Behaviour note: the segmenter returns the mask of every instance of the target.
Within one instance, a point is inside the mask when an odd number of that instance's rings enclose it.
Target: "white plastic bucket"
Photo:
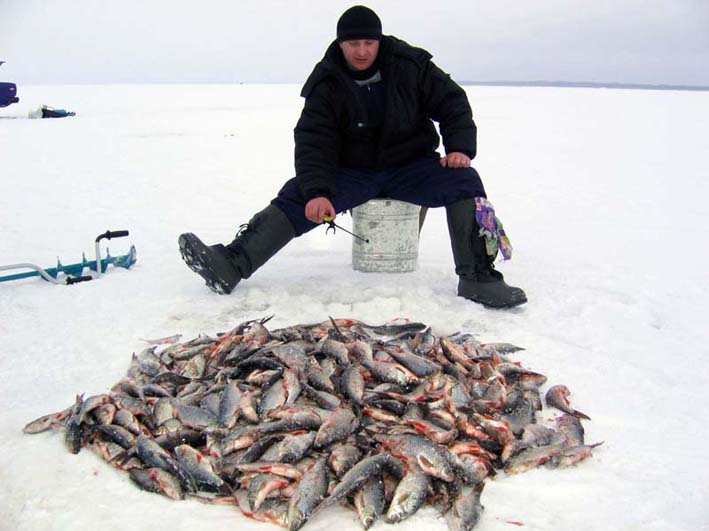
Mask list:
[[[373,199],[353,209],[353,232],[369,240],[369,244],[353,237],[352,256],[352,265],[355,270],[366,272],[410,272],[416,269],[418,253],[420,207],[409,203],[390,199]]]

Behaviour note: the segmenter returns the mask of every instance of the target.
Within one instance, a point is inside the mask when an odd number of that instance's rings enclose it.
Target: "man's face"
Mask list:
[[[356,71],[362,71],[367,69],[375,62],[379,47],[379,40],[350,40],[341,42],[340,45],[344,56],[350,68]]]

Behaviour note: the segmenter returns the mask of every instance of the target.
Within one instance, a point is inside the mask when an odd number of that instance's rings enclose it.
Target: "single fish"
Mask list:
[[[473,368],[474,363],[467,355],[462,347],[444,338],[441,338],[440,343],[443,352],[446,358],[452,363],[459,364],[467,370]]]
[[[286,402],[287,397],[284,386],[283,379],[281,378],[271,385],[271,387],[266,390],[259,403],[258,410],[259,417],[262,419],[267,416],[270,411],[282,407]]]
[[[374,360],[362,363],[378,381],[384,382],[393,383],[404,387],[413,384],[419,383],[420,379],[411,371],[398,363],[378,361]]]
[[[305,371],[305,376],[308,382],[313,388],[330,393],[335,393],[335,389],[333,383],[328,375],[323,370],[319,363],[313,358],[309,358]]]
[[[568,400],[568,396],[570,395],[570,390],[564,385],[555,385],[548,390],[545,396],[545,401],[548,406],[556,408],[566,413],[582,419],[590,420],[590,417],[583,413],[572,408]]]
[[[301,392],[301,385],[296,371],[292,369],[286,369],[283,373],[282,382],[283,380],[283,385],[286,396],[285,405],[288,406],[295,404]]]
[[[429,477],[422,469],[415,465],[410,465],[406,470],[404,476],[397,487],[387,513],[386,519],[388,523],[398,523],[414,514],[423,504],[427,496],[430,485],[430,481]]]
[[[173,499],[179,500],[184,498],[184,494],[180,482],[173,475],[166,471],[159,468],[151,468],[147,469],[134,469],[130,470],[129,475],[130,479],[141,489],[150,492],[162,494]]]
[[[491,343],[483,343],[478,346],[476,350],[477,350],[479,354],[490,355],[509,354],[525,350],[525,349],[509,343],[497,342]]]
[[[508,474],[515,474],[528,471],[541,465],[549,461],[555,456],[561,453],[564,448],[563,442],[550,445],[525,449],[505,462],[505,472]]]
[[[407,351],[400,348],[385,349],[387,353],[399,363],[419,377],[425,377],[439,372],[443,369],[439,364],[426,358]]]
[[[369,407],[364,407],[362,410],[362,414],[367,417],[369,417],[379,422],[390,424],[396,424],[400,423],[402,419],[395,414],[385,410],[377,408]]]
[[[358,517],[362,526],[365,530],[370,528],[374,523],[384,513],[386,506],[385,501],[384,483],[380,474],[368,481],[354,494],[353,501]]]
[[[586,459],[592,456],[592,449],[604,443],[600,442],[590,445],[582,445],[569,448],[565,448],[558,454],[553,456],[546,464],[548,466],[552,468],[563,468],[573,466]]]
[[[307,384],[302,382],[301,385],[302,391],[309,397],[319,406],[326,409],[334,410],[341,406],[341,400],[335,395],[322,391],[316,390]]]
[[[106,440],[117,444],[125,449],[129,449],[136,445],[136,437],[126,429],[116,425],[112,425],[100,424],[91,429],[93,435],[99,434]]]
[[[80,414],[83,403],[83,395],[77,395],[75,403],[71,413],[67,418],[64,425],[65,431],[64,440],[66,448],[73,454],[78,454],[81,448],[84,433],[80,418]]]
[[[113,424],[123,427],[135,436],[141,435],[148,428],[144,428],[136,416],[127,409],[118,409],[114,415]],[[161,425],[167,418],[160,423]]]
[[[319,344],[319,352],[336,360],[338,364],[344,366],[349,365],[348,350],[345,344],[339,341],[325,337]]]
[[[209,458],[187,444],[183,444],[174,448],[175,459],[189,472],[194,479],[198,488],[210,491],[219,491],[225,482],[216,473]]]
[[[331,410],[321,410],[311,407],[286,407],[271,411],[269,416],[277,421],[263,423],[255,428],[262,433],[267,433],[275,431],[313,430],[317,430],[321,425],[324,419],[328,418],[331,414]]]
[[[356,404],[362,404],[366,385],[359,365],[353,364],[347,367],[343,372],[340,378],[340,386],[345,397],[351,400]]]
[[[238,420],[241,394],[237,382],[233,381],[226,385],[220,396],[217,417],[217,422],[220,427],[228,429],[233,428]]]
[[[152,345],[173,344],[180,340],[182,336],[181,334],[176,334],[174,335],[168,336],[156,339],[146,339],[140,338],[140,340]]]
[[[477,525],[484,509],[480,502],[480,497],[484,487],[484,483],[480,482],[474,487],[470,488],[464,487],[458,494],[448,515],[447,521],[450,531],[470,531]]]
[[[62,425],[63,423],[71,413],[74,408],[74,404],[68,408],[62,411],[42,416],[26,424],[23,429],[23,432],[27,434],[34,434],[43,432],[51,428]]]
[[[416,322],[404,322],[400,323],[392,323],[380,326],[375,326],[365,325],[362,322],[362,328],[374,334],[382,336],[397,336],[401,334],[412,333],[417,333],[427,328],[427,324]]]
[[[321,458],[314,462],[304,474],[294,494],[291,498],[288,508],[288,516],[287,518],[289,531],[296,531],[302,527],[321,502],[326,494],[328,485],[328,477],[325,459]]]

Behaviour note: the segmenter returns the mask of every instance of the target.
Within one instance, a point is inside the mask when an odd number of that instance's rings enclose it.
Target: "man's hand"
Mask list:
[[[471,159],[463,153],[459,152],[452,152],[443,157],[440,160],[441,166],[445,167],[454,168],[460,168],[469,167],[471,163]]]
[[[305,207],[305,215],[308,220],[314,223],[322,223],[325,215],[329,215],[334,220],[336,216],[335,210],[330,200],[324,197],[318,197],[310,200]]]

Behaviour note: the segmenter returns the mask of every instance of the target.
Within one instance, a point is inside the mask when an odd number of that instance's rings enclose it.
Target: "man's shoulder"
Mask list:
[[[424,65],[432,59],[432,54],[425,49],[411,45],[403,40],[391,35],[383,36],[382,45],[387,51],[387,55],[401,59],[412,61],[420,65]]]
[[[317,63],[308,77],[301,91],[301,96],[307,98],[313,91],[316,87],[321,86],[326,87],[332,83],[321,83],[328,79],[334,80],[337,74],[336,41],[334,41],[328,48],[323,58]]]

